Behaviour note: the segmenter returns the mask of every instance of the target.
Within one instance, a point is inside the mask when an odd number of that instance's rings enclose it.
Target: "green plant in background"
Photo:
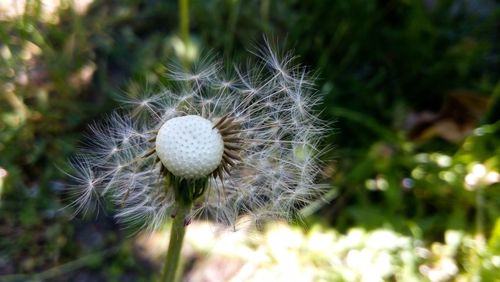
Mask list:
[[[7,273],[26,271],[31,272],[43,265],[54,265],[67,245],[66,236],[72,230],[63,223],[67,217],[56,212],[60,206],[53,192],[60,188],[60,181],[53,181],[61,175],[53,164],[64,164],[66,156],[73,150],[76,139],[70,131],[76,127],[89,114],[95,113],[96,108],[83,113],[82,106],[89,104],[76,92],[83,93],[96,66],[91,62],[92,51],[85,42],[88,34],[84,31],[79,17],[74,17],[75,12],[69,10],[59,18],[65,25],[56,25],[46,13],[42,4],[37,1],[32,1],[19,9],[25,12],[17,18],[10,19],[8,12],[0,11],[0,163],[2,194],[0,206],[0,223],[2,227],[0,243],[0,272]],[[13,8],[2,1],[1,8]]]

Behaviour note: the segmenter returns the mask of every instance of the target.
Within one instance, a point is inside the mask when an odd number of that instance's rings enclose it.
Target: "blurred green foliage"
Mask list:
[[[500,191],[497,177],[500,168],[498,47],[494,46],[500,13],[498,4],[488,0],[465,1],[395,1],[355,0],[351,1],[299,0],[271,1],[212,0],[192,2],[190,7],[191,51],[211,50],[242,63],[248,50],[260,42],[263,34],[269,35],[283,51],[293,48],[300,61],[318,73],[317,90],[325,95],[324,118],[336,121],[335,130],[327,141],[336,147],[332,152],[325,174],[337,197],[322,206],[313,219],[342,231],[355,227],[374,229],[384,227],[429,244],[444,241],[447,230],[456,230],[483,238],[485,249],[456,259],[461,272],[467,272],[474,256],[485,258],[499,255],[499,229]],[[6,12],[16,6],[0,5],[0,274],[38,271],[79,257],[90,249],[119,243],[122,239],[108,236],[92,247],[73,240],[77,235],[78,223],[71,227],[68,212],[59,210],[64,205],[62,188],[66,185],[66,176],[62,172],[89,122],[108,112],[115,106],[114,98],[124,91],[134,93],[141,91],[136,85],[156,85],[168,83],[163,75],[169,59],[186,55],[186,48],[176,35],[178,30],[177,5],[174,1],[147,0],[135,1],[94,1],[87,9],[79,10],[68,1],[62,1],[55,11],[49,12],[43,2],[31,0],[18,7],[18,16]],[[107,266],[106,281],[118,280],[133,263],[124,259],[131,251],[125,250],[126,255],[114,256],[113,264]],[[491,282],[499,266],[478,263],[480,270],[472,272]]]

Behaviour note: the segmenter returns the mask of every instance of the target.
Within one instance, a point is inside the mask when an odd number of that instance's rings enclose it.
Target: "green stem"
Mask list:
[[[485,204],[484,202],[483,187],[478,187],[476,191],[476,219],[475,217],[476,225],[476,234],[482,237],[480,238],[483,238],[484,234],[484,208]]]
[[[175,281],[177,271],[179,267],[180,255],[181,250],[186,229],[186,219],[190,212],[191,208],[191,204],[185,204],[183,205],[179,205],[176,216],[173,221],[170,236],[170,240],[161,280],[163,282],[171,282]]]
[[[187,46],[189,38],[189,0],[179,0],[179,7],[180,35],[181,39],[186,46]]]

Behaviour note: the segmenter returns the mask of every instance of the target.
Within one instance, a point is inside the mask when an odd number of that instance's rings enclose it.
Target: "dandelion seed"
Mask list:
[[[173,87],[154,92],[149,90],[141,93],[136,99],[121,99],[125,108],[113,114],[104,122],[90,127],[92,134],[75,166],[76,174],[72,177],[80,185],[72,186],[70,190],[75,199],[72,203],[78,213],[94,210],[101,196],[108,196],[117,207],[116,218],[126,226],[144,230],[152,230],[161,226],[166,219],[177,215],[180,201],[188,201],[193,204],[185,223],[196,217],[208,217],[228,225],[234,225],[242,214],[253,216],[256,223],[265,218],[282,217],[289,218],[300,208],[314,200],[324,192],[325,186],[316,184],[320,170],[319,159],[324,151],[319,144],[329,125],[319,119],[314,109],[321,101],[321,97],[316,93],[305,68],[293,65],[294,57],[288,54],[281,57],[268,46],[256,53],[258,61],[245,67],[235,67],[227,73],[212,55],[186,71],[185,66],[171,65],[169,77],[175,82]]]

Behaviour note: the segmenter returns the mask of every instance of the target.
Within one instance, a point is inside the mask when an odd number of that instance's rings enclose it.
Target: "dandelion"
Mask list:
[[[322,194],[325,187],[316,183],[320,169],[320,157],[324,151],[318,146],[329,125],[318,118],[314,109],[321,100],[317,94],[305,68],[293,65],[294,58],[287,54],[280,56],[268,46],[256,53],[258,59],[244,68],[235,66],[231,71],[225,71],[221,62],[209,57],[188,69],[184,66],[170,66],[169,77],[174,83],[167,89],[141,95],[137,100],[127,98],[124,102],[125,107],[113,114],[104,122],[90,127],[92,133],[84,150],[74,163],[77,173],[74,178],[81,183],[71,188],[76,210],[85,212],[96,207],[95,201],[105,196],[116,205],[116,219],[127,227],[143,230],[157,230],[170,216],[174,219],[165,272],[174,273],[177,265],[167,262],[177,260],[185,226],[194,218],[206,217],[234,227],[238,217],[245,214],[257,223],[264,219],[280,217],[290,219],[297,211]]]

